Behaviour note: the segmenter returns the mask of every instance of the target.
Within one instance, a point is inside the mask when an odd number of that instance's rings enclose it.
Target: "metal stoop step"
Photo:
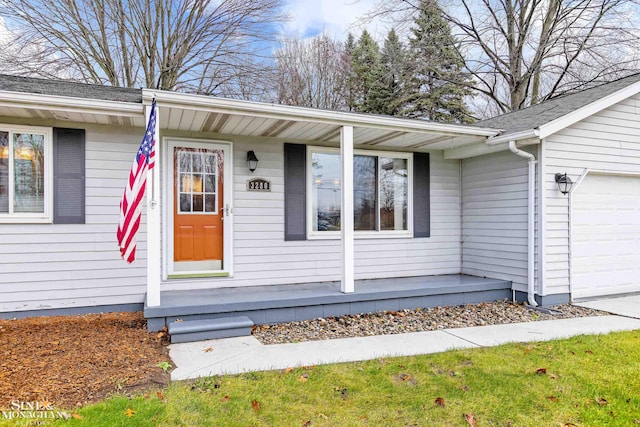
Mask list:
[[[249,317],[245,316],[229,317],[181,321],[176,321],[169,323],[168,330],[172,343],[179,343],[197,341],[211,339],[225,338],[251,335],[251,329],[254,323]]]

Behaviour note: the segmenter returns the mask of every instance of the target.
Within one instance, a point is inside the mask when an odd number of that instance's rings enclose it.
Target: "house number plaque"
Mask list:
[[[271,182],[265,179],[259,178],[255,178],[247,181],[247,191],[270,192],[271,192]]]

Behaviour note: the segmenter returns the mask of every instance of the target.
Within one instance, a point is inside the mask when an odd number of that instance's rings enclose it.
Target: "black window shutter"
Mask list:
[[[85,129],[53,128],[53,142],[54,202],[54,224],[85,224]]]
[[[414,177],[413,186],[413,218],[414,224],[413,231],[414,237],[430,237],[430,165],[428,153],[414,153],[413,160],[413,173]]]
[[[285,200],[285,241],[306,240],[306,146],[302,144],[298,144],[284,143],[284,178]]]

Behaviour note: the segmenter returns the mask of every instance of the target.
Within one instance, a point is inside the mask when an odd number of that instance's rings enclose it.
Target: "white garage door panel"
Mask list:
[[[633,292],[640,292],[640,177],[600,175],[589,175],[572,194],[572,229],[573,295],[574,299]]]

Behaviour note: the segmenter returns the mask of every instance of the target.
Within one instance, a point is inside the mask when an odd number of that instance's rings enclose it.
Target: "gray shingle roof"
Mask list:
[[[508,113],[475,123],[476,126],[504,129],[501,135],[505,135],[533,129],[566,115],[578,109],[588,105],[606,96],[616,92],[640,80],[640,73],[630,76],[575,93],[552,98],[539,104],[520,110]]]
[[[16,76],[0,74],[0,90],[5,91],[64,96],[80,98],[137,103],[142,103],[142,89],[125,88],[97,85],[88,84],[59,80],[42,79],[38,78]]]

